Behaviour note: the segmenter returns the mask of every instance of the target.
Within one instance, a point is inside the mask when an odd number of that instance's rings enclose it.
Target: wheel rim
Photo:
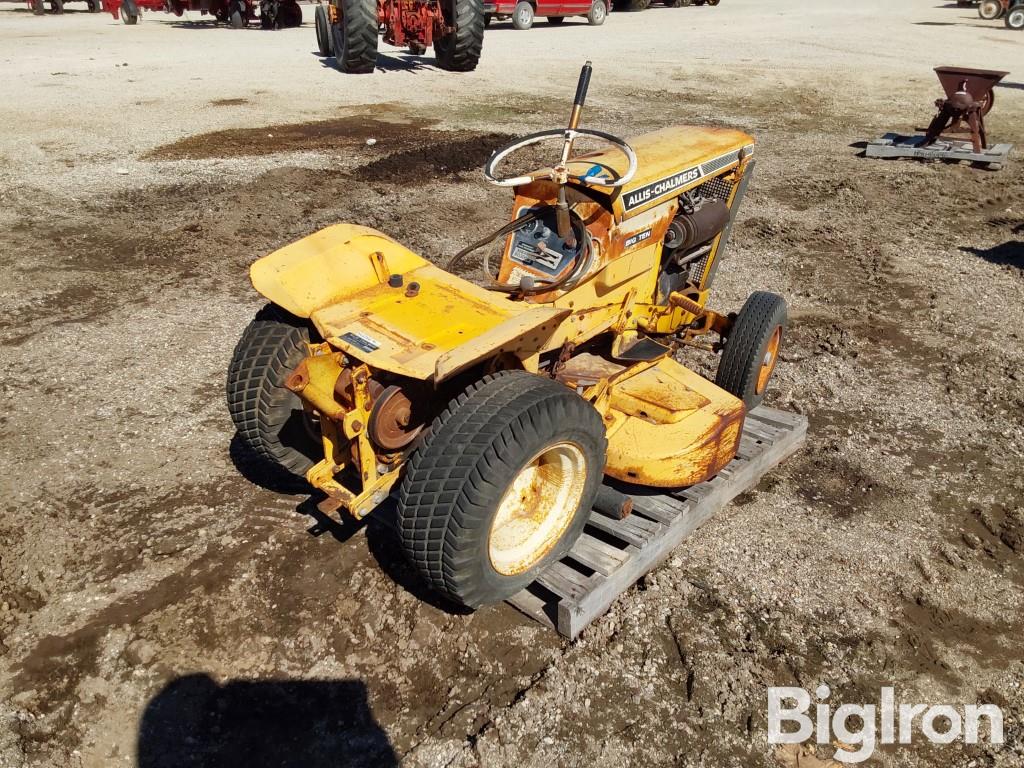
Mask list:
[[[1014,28],[1024,27],[1024,10],[1011,12],[1009,19],[1010,19],[1010,25]]]
[[[758,395],[763,393],[771,376],[777,361],[777,355],[781,340],[782,328],[779,326],[775,328],[766,348],[759,371],[755,390]]]
[[[592,12],[595,19],[599,20],[603,18],[605,14],[604,3],[599,1],[594,3],[593,10]]]
[[[542,450],[520,470],[503,497],[491,525],[488,540],[488,554],[493,569],[504,576],[520,575],[537,563],[555,546],[571,523],[583,497],[587,475],[586,459],[581,448],[574,443],[562,442]]]
[[[525,25],[530,23],[530,12],[524,9],[519,11],[518,15],[518,19],[521,24]]]

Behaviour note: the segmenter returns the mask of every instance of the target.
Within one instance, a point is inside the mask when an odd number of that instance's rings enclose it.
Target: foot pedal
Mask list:
[[[636,340],[613,354],[615,359],[630,362],[647,362],[658,358],[668,353],[670,348],[648,337],[635,339]]]

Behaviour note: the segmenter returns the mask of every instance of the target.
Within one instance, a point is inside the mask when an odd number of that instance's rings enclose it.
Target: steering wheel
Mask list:
[[[587,185],[597,185],[607,187],[621,187],[630,181],[636,173],[637,159],[634,150],[623,140],[610,134],[594,130],[582,130],[578,128],[592,72],[591,62],[587,61],[581,71],[568,126],[565,130],[549,130],[535,133],[506,145],[492,155],[484,169],[485,178],[494,184],[506,187],[529,183],[536,180],[551,179],[559,185],[556,208],[558,235],[572,249],[576,244],[576,236],[572,229],[565,189],[570,180]],[[593,167],[583,176],[569,174],[568,165],[575,137],[583,135],[603,139],[624,154],[628,160],[627,171],[616,179],[606,179],[594,173],[594,167],[604,171],[600,166]],[[563,142],[560,160],[557,164],[525,176],[500,178],[495,175],[496,166],[505,158],[519,149],[553,138],[561,138]]]
[[[637,169],[637,159],[634,150],[623,139],[599,130],[570,128],[566,129],[551,129],[531,134],[507,144],[495,152],[484,167],[484,175],[487,181],[502,187],[513,187],[544,179],[554,180],[562,185],[569,182],[615,188],[623,186],[633,179]],[[572,144],[578,136],[588,136],[605,141],[621,152],[629,162],[625,172],[613,179],[594,174],[594,168],[590,169],[587,174],[582,176],[569,173],[567,167]],[[504,178],[498,177],[496,171],[498,165],[510,155],[526,147],[555,139],[563,140],[563,159],[555,166],[538,170],[527,175]]]

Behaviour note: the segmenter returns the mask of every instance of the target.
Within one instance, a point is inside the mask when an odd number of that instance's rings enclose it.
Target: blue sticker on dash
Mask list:
[[[584,176],[586,178],[590,178],[594,177],[598,178],[602,178],[605,170],[602,166],[598,165],[594,165],[588,170]]]

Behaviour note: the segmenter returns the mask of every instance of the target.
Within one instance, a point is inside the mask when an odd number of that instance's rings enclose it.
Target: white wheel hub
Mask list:
[[[488,540],[488,554],[493,569],[502,575],[513,576],[524,572],[541,560],[560,540],[572,521],[582,499],[587,477],[587,461],[580,447],[573,443],[563,442],[542,450],[520,470],[503,496],[491,525]]]

